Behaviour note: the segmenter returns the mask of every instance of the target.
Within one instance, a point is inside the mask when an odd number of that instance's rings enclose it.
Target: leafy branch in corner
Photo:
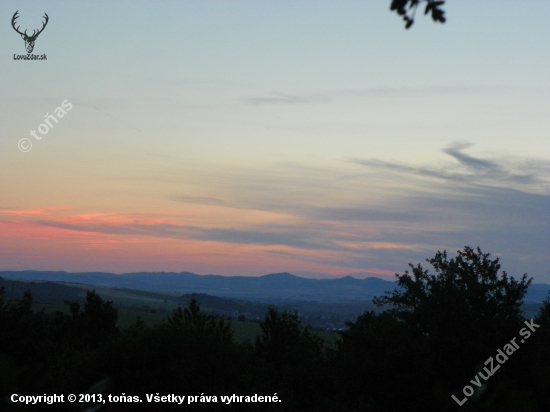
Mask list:
[[[424,14],[427,14],[431,12],[431,16],[435,23],[436,22],[445,23],[446,19],[444,15],[444,11],[440,7],[446,2],[443,0],[438,1],[434,0],[392,0],[390,8],[391,11],[396,11],[401,16],[405,22],[405,28],[408,29],[413,25],[416,12],[419,5],[424,2],[426,6],[424,10]]]

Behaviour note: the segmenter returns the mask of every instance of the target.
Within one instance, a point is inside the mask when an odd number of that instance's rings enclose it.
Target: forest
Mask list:
[[[178,307],[163,324],[149,326],[139,320],[127,328],[117,328],[117,309],[95,292],[88,292],[84,302],[66,301],[70,313],[33,311],[31,292],[16,301],[6,300],[4,288],[0,289],[0,407],[4,411],[41,410],[78,411],[221,410],[302,411],[519,411],[550,410],[550,357],[547,349],[550,343],[550,298],[546,299],[536,317],[526,320],[520,308],[531,281],[526,274],[517,279],[500,270],[499,260],[480,250],[466,247],[451,259],[442,251],[426,261],[432,266],[431,272],[418,263],[397,277],[397,288],[373,300],[382,312],[365,312],[343,330],[334,344],[328,344],[301,323],[297,313],[271,306],[260,323],[261,331],[254,341],[235,342],[227,318],[201,310],[199,301],[193,298],[186,307]],[[63,401],[49,405],[45,402],[29,405],[12,398],[18,400],[25,396],[64,395]],[[74,403],[66,400],[70,393],[79,396]]]

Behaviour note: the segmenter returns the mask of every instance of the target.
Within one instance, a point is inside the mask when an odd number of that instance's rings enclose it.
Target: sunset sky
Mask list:
[[[223,0],[176,1],[102,1],[1,1],[0,13],[0,270],[44,270],[129,272],[166,271],[256,276],[283,271],[307,277],[376,276],[388,279],[445,248],[452,255],[467,244],[500,257],[503,269],[516,278],[526,273],[540,283],[550,283],[550,1],[448,1],[444,7],[448,21],[442,25],[418,12],[414,26],[406,31],[400,17],[389,11],[390,0]],[[14,55],[26,55],[25,43],[11,26],[12,15],[19,10],[17,25],[31,33],[42,26],[44,11],[50,20],[36,41],[33,54],[48,56],[44,61],[14,60]],[[37,129],[66,100],[73,106],[42,137]],[[33,147],[25,153],[18,146],[22,138]]]

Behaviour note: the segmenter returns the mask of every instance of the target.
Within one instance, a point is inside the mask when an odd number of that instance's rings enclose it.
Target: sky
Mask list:
[[[282,272],[317,278],[345,276],[390,278],[416,264],[446,249],[451,257],[467,245],[499,258],[503,269],[516,278],[525,273],[539,283],[550,283],[550,94],[550,3],[546,1],[448,1],[444,7],[448,22],[438,25],[419,12],[411,29],[405,31],[402,19],[389,10],[390,1],[350,0],[197,0],[189,1],[25,1],[0,2],[0,270],[43,270],[129,272],[145,271],[254,276]],[[43,26],[45,12],[50,20],[36,39],[33,53],[47,60],[21,60],[26,44],[10,23],[17,10],[16,26],[29,34]]]

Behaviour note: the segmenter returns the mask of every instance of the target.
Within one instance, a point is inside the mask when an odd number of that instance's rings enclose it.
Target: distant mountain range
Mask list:
[[[334,279],[311,279],[299,277],[288,273],[271,274],[259,277],[207,275],[198,275],[187,272],[178,273],[156,272],[149,272],[118,274],[99,272],[74,273],[47,271],[0,271],[0,277],[36,281],[46,281],[84,284],[120,288],[181,293],[203,293],[215,296],[227,297],[257,301],[278,301],[282,300],[303,301],[346,301],[371,300],[374,296],[383,294],[387,290],[394,290],[395,282],[387,281],[373,277],[362,280],[351,277],[346,277]]]
[[[300,277],[287,273],[270,274],[258,277],[207,275],[199,275],[188,272],[148,272],[117,274],[98,272],[75,273],[50,271],[0,271],[0,277],[36,281],[47,281],[84,284],[120,288],[181,293],[203,293],[215,296],[237,298],[252,301],[272,302],[289,301],[311,301],[334,302],[369,301],[375,296],[383,295],[385,291],[392,291],[397,286],[395,282],[374,277],[359,279],[348,276],[334,279],[312,279]],[[550,289],[549,284],[531,284],[525,299],[525,303],[541,303],[547,296]]]

